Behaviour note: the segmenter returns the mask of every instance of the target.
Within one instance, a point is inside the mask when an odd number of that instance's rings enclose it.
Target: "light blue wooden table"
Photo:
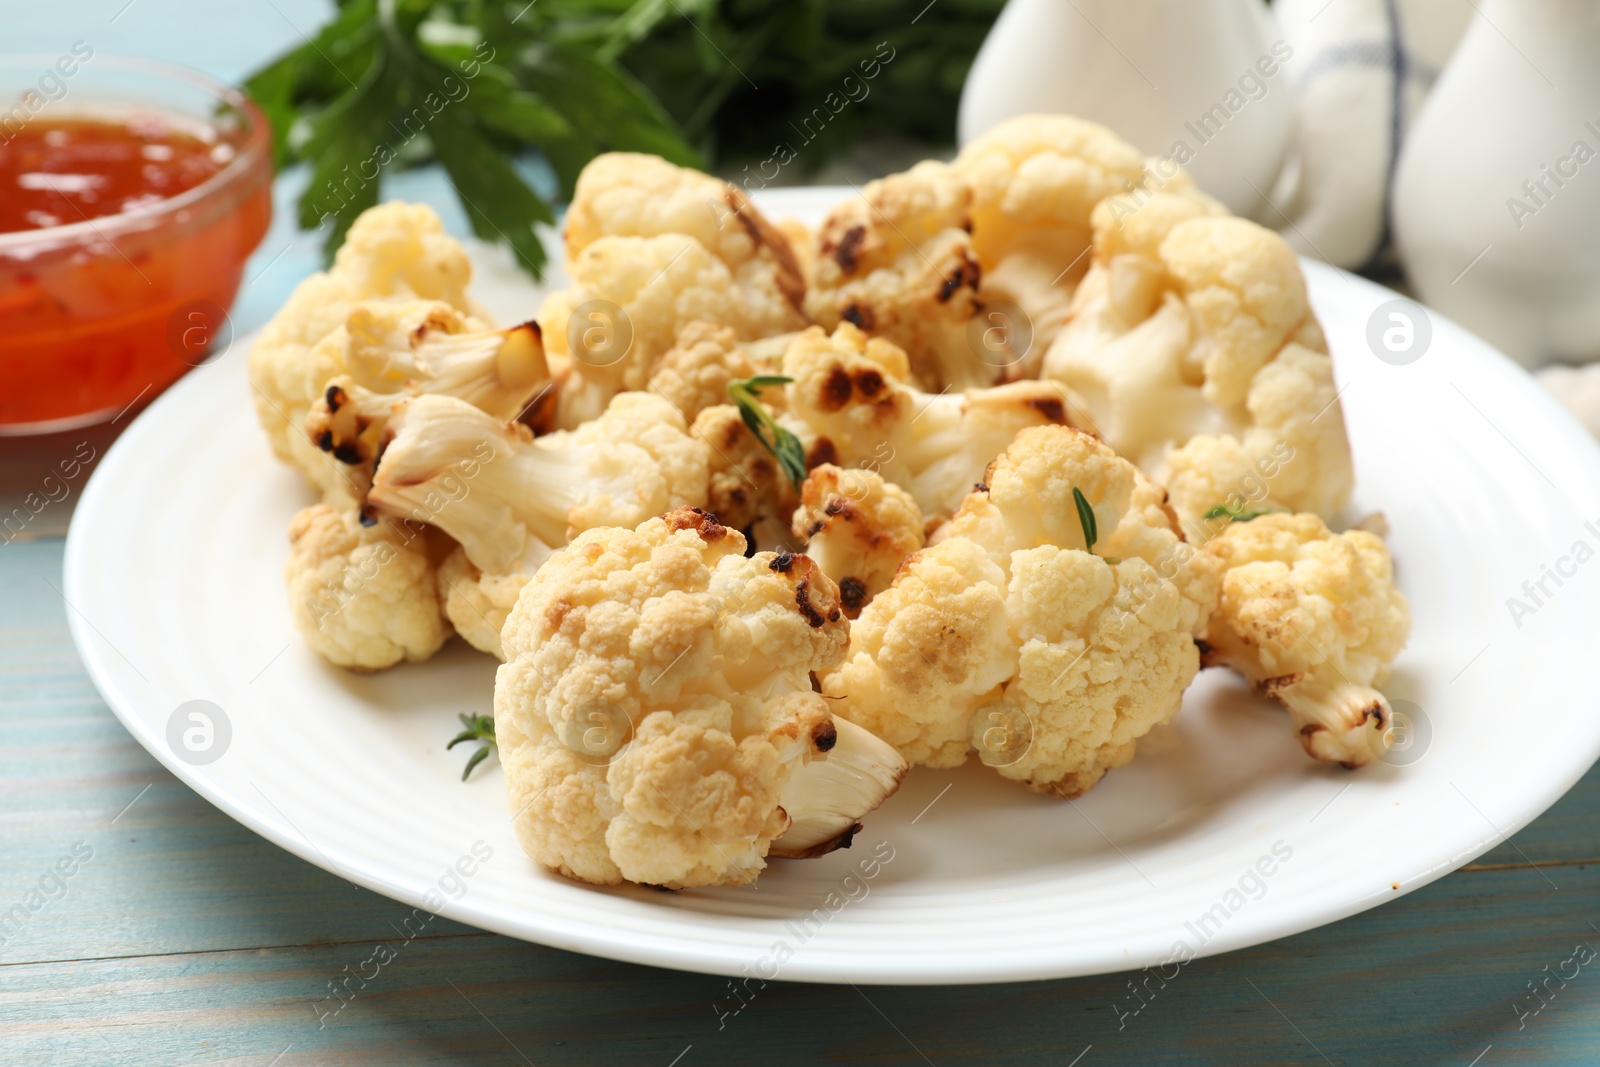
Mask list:
[[[639,1064],[686,1067],[718,1063],[1052,1064],[1189,1063],[1549,1065],[1600,1063],[1600,968],[1586,968],[1563,986],[1552,977],[1583,943],[1600,948],[1600,776],[1595,770],[1548,814],[1468,868],[1373,912],[1283,941],[1191,965],[1136,1015],[1127,1015],[1130,975],[988,987],[870,988],[773,985],[722,1027],[712,1005],[725,993],[724,980],[613,963],[510,940],[439,920],[336,1017],[322,1022],[314,1006],[334,979],[363,961],[409,910],[290,856],[229,820],[172,777],[131,739],[99,698],[74,652],[59,591],[68,502],[43,514],[25,539],[0,546],[0,916],[22,902],[24,917],[0,926],[0,1063],[97,1064]],[[5,48],[52,51],[84,38],[103,49],[178,58],[232,79],[315,24],[323,5],[305,0],[263,0],[222,6],[183,0],[97,0],[53,7],[12,5]],[[234,318],[241,331],[257,326],[315,261],[315,244],[279,225],[258,252]],[[0,496],[26,491],[37,447],[0,444]],[[433,199],[433,185],[424,173],[409,192]]]

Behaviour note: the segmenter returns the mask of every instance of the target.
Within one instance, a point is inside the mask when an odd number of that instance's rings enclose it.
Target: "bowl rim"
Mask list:
[[[0,233],[0,257],[12,252],[40,253],[42,246],[59,246],[85,241],[108,241],[112,236],[156,228],[164,218],[198,205],[256,170],[265,156],[271,164],[272,135],[270,125],[260,106],[246,92],[194,69],[170,62],[123,55],[94,53],[94,70],[114,70],[148,75],[194,86],[245,114],[251,125],[234,159],[200,184],[175,196],[116,214],[56,226]],[[53,53],[0,53],[0,70],[48,70],[60,57]]]

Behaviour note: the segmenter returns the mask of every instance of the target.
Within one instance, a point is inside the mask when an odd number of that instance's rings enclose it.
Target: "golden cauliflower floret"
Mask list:
[[[783,373],[794,380],[786,387],[788,415],[805,423],[814,439],[808,452],[845,467],[870,469],[909,492],[927,517],[947,516],[982,477],[983,470],[1024,427],[1069,423],[1073,397],[1060,384],[1029,381],[933,395],[907,385],[907,357],[901,348],[882,338],[870,337],[849,323],[841,323],[830,336],[817,326],[802,332],[790,343],[783,361]]]
[[[952,767],[974,751],[999,773],[1041,792],[1074,797],[1132,758],[1135,740],[1172,717],[1200,665],[1196,640],[1206,626],[1218,594],[1218,563],[1183,541],[1159,489],[1092,435],[1061,426],[1025,429],[989,469],[986,488],[972,493],[936,543],[907,559],[892,585],[869,604],[854,627],[846,666],[824,679],[823,693],[841,698],[835,710],[892,742],[910,761]]]
[[[390,419],[388,437],[368,498],[371,504],[392,515],[437,526],[459,543],[474,566],[491,574],[508,574],[516,563],[546,548],[558,547],[580,531],[601,526],[632,525],[680,505],[704,505],[708,479],[708,445],[689,435],[681,414],[664,399],[649,393],[623,393],[614,398],[603,414],[574,431],[557,432],[534,439],[524,425],[500,421],[454,397],[425,395],[400,402]]]
[[[1248,221],[1220,216],[1199,200],[1160,192],[1129,212],[1112,212],[1105,202],[1095,210],[1096,239],[1094,265],[1076,293],[1070,317],[1045,356],[1043,375],[1067,385],[1081,398],[1097,432],[1171,492],[1173,505],[1185,523],[1196,524],[1207,511],[1240,498],[1331,516],[1348,500],[1352,479],[1349,449],[1325,343],[1310,307],[1297,259],[1281,237]]]
[[[732,329],[741,341],[791,331],[803,323],[788,306],[763,303],[726,264],[691,235],[663,233],[653,237],[603,236],[588,244],[569,265],[573,286],[549,296],[538,315],[548,352],[557,356],[559,426],[572,427],[595,416],[617,391],[646,389],[653,365],[676,344],[680,329],[696,321]]]
[[[877,595],[851,626],[849,655],[841,668],[823,679],[823,694],[832,699],[837,713],[889,742],[911,763],[945,768],[962,764],[970,751],[969,728],[972,715],[1014,672],[1017,654],[1005,627],[1005,575],[983,548],[964,538],[950,538],[906,558],[891,585]]]
[[[751,432],[735,406],[726,403],[702,409],[691,427],[691,435],[707,444],[710,450],[706,507],[724,524],[743,531],[757,527],[759,544],[768,544],[772,539],[764,524],[772,520],[786,519],[795,506],[796,492],[773,455]]]
[[[289,525],[291,552],[284,571],[292,622],[307,644],[330,663],[358,671],[375,671],[403,661],[419,662],[430,658],[452,633],[441,614],[426,534],[419,529],[380,522],[365,526],[355,510],[322,503],[300,510]]]
[[[695,321],[680,330],[675,345],[660,357],[651,370],[647,389],[669,399],[691,422],[706,408],[729,402],[729,383],[757,375],[775,373],[782,354],[781,346],[772,353],[773,344],[741,342],[733,329]]]
[[[668,887],[742,884],[754,880],[770,853],[807,811],[793,784],[834,761],[841,736],[809,677],[838,663],[849,635],[833,585],[807,557],[768,553],[744,557],[744,538],[696,509],[684,508],[629,529],[611,528],[586,531],[542,566],[520,597],[502,633],[507,660],[496,677],[496,730],[516,831],[529,856],[549,868],[584,881],[610,885],[624,880]],[[902,768],[889,753],[887,769],[896,783]]]
[[[803,326],[804,280],[787,236],[763,216],[736,186],[692,169],[679,167],[657,156],[634,153],[605,153],[592,160],[580,173],[566,218],[564,234],[569,261],[603,235],[649,237],[665,234],[689,235],[725,263],[747,293],[774,321],[789,318],[788,330]]]
[[[874,471],[826,464],[812,470],[801,487],[801,501],[792,518],[792,534],[806,546],[806,553],[837,583],[845,613],[855,620],[863,607],[890,584],[903,560],[924,545],[924,517],[911,495]]]
[[[1282,702],[1290,711],[1303,747],[1314,758],[1355,768],[1383,755],[1393,741],[1394,722],[1389,703],[1379,690],[1410,632],[1409,605],[1394,583],[1391,555],[1381,538],[1360,529],[1334,535],[1316,515],[1276,513],[1231,525],[1204,548],[1225,567],[1220,608],[1210,622],[1207,662],[1232,666],[1261,692]]]
[[[1106,198],[1132,192],[1147,177],[1140,153],[1102,125],[1065,115],[1025,115],[1004,122],[967,145],[951,166],[972,190],[972,244],[984,274],[980,297],[987,302],[1005,300],[1023,309],[1031,324],[1035,346],[1030,364],[1033,368],[1065,317],[1075,287],[1088,268],[1087,252],[1092,238],[1091,211]]]
[[[442,301],[462,311],[473,310],[465,291],[472,269],[461,245],[446,234],[435,212],[423,205],[390,202],[364,211],[353,223],[330,269],[306,278],[264,328],[251,350],[248,363],[253,405],[277,457],[305,472],[320,490],[338,492],[340,475],[329,469],[333,462],[305,439],[305,416],[327,380],[310,374],[312,347],[342,325],[358,301],[398,298]]]
[[[505,657],[500,640],[501,629],[521,590],[551,551],[541,544],[530,554],[514,562],[508,571],[501,573],[487,573],[473,565],[459,545],[440,563],[437,574],[437,583],[442,611],[454,630],[472,646],[503,661]]]
[[[869,183],[860,194],[836,206],[818,231],[814,270],[806,307],[811,319],[830,331],[843,321],[892,341],[909,354],[919,384],[930,390],[987,386],[1003,379],[1011,357],[982,344],[984,323],[973,321],[981,308],[976,296],[982,275],[969,238],[971,196],[966,184],[946,165],[928,160],[903,173]]]
[[[444,301],[467,312],[475,310],[466,293],[472,272],[470,262],[460,242],[447,234],[436,212],[428,205],[394,201],[365,210],[352,224],[335,258],[331,273],[347,279],[351,292],[359,297],[401,294]]]

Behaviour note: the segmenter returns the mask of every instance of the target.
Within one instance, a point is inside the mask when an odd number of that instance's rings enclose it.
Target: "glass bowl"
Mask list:
[[[0,55],[0,151],[30,123],[63,119],[124,120],[155,117],[186,129],[205,129],[232,154],[230,161],[200,184],[177,195],[117,214],[47,228],[0,232],[0,435],[48,433],[98,423],[153,395],[206,358],[214,340],[229,327],[225,314],[237,291],[245,261],[265,233],[271,214],[272,138],[264,115],[243,93],[186,68],[142,59],[98,55],[82,43],[63,55]]]

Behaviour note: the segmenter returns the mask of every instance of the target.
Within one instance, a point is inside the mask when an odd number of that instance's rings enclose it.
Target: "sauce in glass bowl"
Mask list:
[[[270,135],[263,115],[242,94],[192,72],[158,63],[96,56],[76,73],[70,94],[49,102],[24,89],[8,113],[6,80],[25,83],[29,60],[0,59],[0,325],[0,435],[57,431],[110,419],[141,398],[147,399],[208,357],[208,349],[230,329],[225,313],[237,290],[245,260],[259,242],[270,220]]]
[[[122,122],[85,118],[46,119],[29,124],[0,146],[0,233],[49,228],[145,208],[194,188],[221,170],[234,156],[233,146],[216,141],[209,130],[186,128],[160,115],[136,116]]]

